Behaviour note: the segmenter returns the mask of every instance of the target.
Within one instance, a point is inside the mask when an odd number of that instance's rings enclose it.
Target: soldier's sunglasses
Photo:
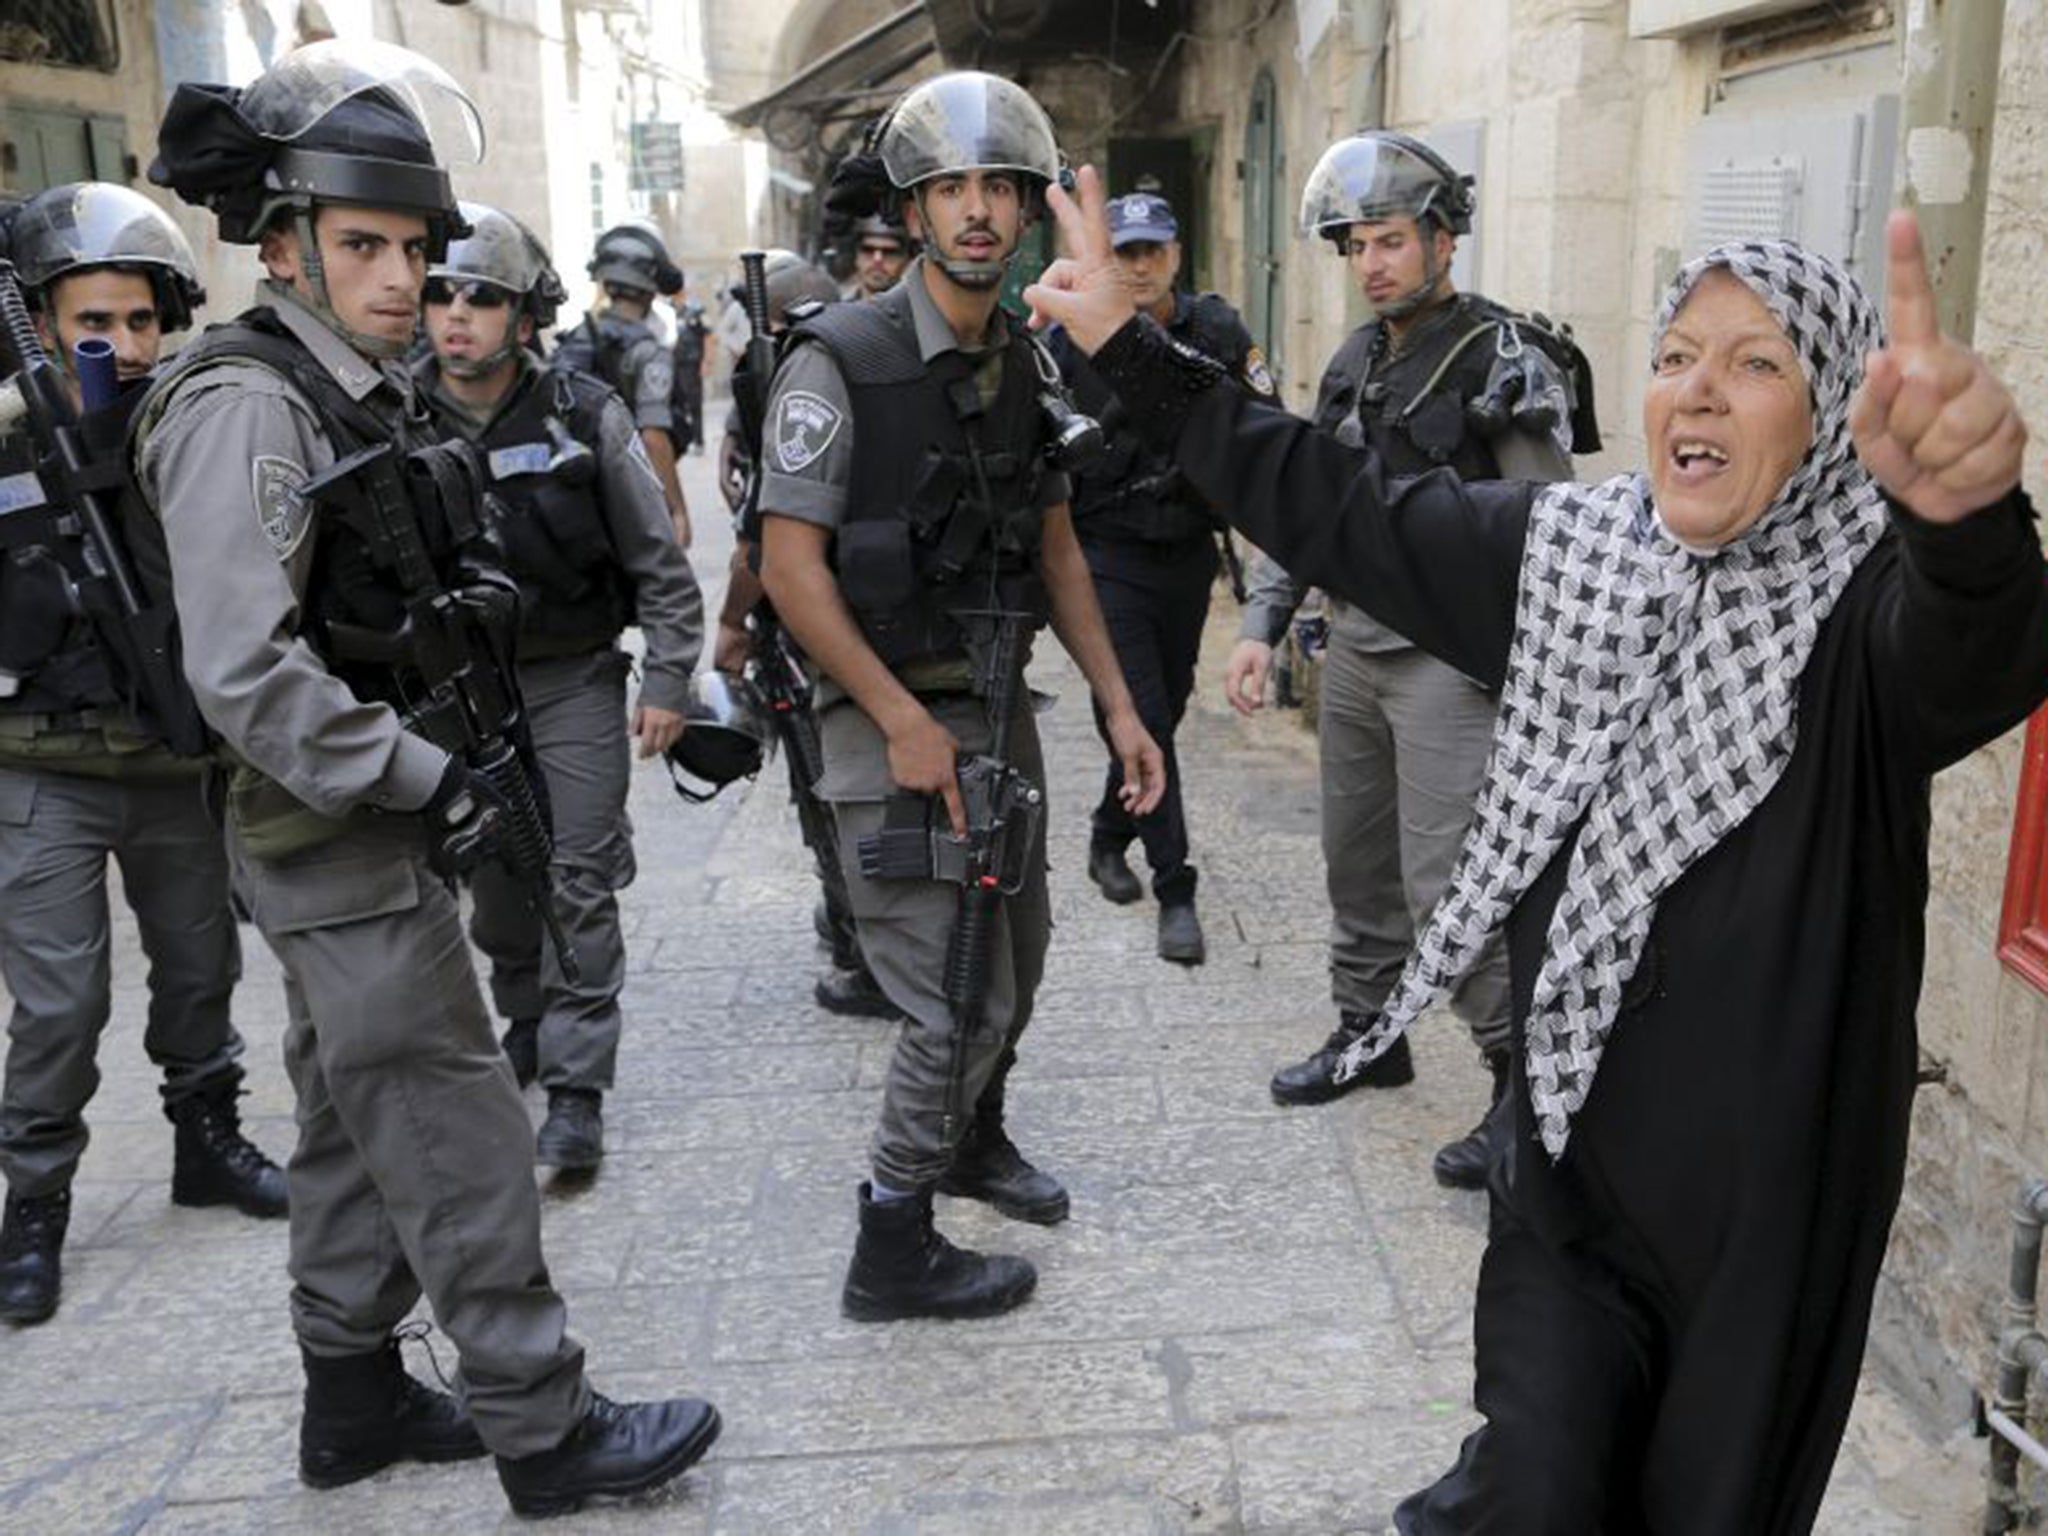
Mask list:
[[[457,296],[462,297],[473,309],[494,309],[504,306],[511,297],[505,290],[492,283],[479,281],[453,283],[443,278],[428,278],[423,291],[424,302],[429,305],[444,306],[452,303]]]

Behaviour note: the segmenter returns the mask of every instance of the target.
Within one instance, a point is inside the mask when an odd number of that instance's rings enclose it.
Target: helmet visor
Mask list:
[[[1444,177],[1435,167],[1403,146],[1367,135],[1343,139],[1326,150],[1311,172],[1302,192],[1299,231],[1304,235],[1334,235],[1355,222],[1382,222],[1397,216],[1421,217],[1444,188]]]
[[[343,102],[370,91],[383,91],[415,119],[432,144],[435,161],[443,167],[475,165],[482,160],[485,139],[481,117],[473,102],[447,72],[429,59],[397,45],[365,39],[330,39],[298,48],[275,63],[242,93],[237,108],[253,129],[269,138],[288,142],[304,135]]]
[[[165,268],[196,290],[199,278],[192,253],[180,229],[152,200],[130,188],[104,183],[81,183],[51,189],[32,198],[20,215],[13,232],[14,259],[26,284],[35,288],[76,267],[131,262]]]
[[[1059,177],[1060,157],[1052,123],[1034,99],[1015,83],[969,70],[942,76],[914,88],[892,114],[880,147],[880,157],[892,184],[904,189],[937,175],[975,170],[1010,170],[1051,182]]]

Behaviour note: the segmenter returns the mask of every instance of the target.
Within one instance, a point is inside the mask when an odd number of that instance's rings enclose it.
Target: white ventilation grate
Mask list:
[[[1800,236],[1801,161],[1775,156],[1769,160],[1730,161],[1701,168],[1697,180],[1690,248],[1698,251],[1726,241],[1767,238],[1796,238]]]

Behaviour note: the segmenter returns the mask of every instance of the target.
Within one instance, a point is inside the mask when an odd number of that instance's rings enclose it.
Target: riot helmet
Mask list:
[[[0,260],[11,260],[11,233],[14,223],[25,206],[28,199],[22,194],[0,190]]]
[[[874,153],[890,185],[917,198],[922,216],[925,184],[937,177],[974,171],[1007,171],[1021,178],[1027,219],[1033,214],[1046,186],[1060,178],[1061,159],[1053,126],[1044,110],[1020,85],[979,71],[955,71],[913,86],[876,126]],[[953,256],[932,239],[931,219],[924,215],[927,258],[963,287],[988,288],[1000,284],[1017,246],[995,261],[974,261]]]
[[[153,200],[131,188],[108,183],[80,182],[50,188],[27,200],[14,220],[10,240],[15,266],[32,303],[46,307],[51,285],[69,274],[106,267],[137,272],[151,282],[163,331],[185,330],[205,298],[193,253],[180,228]]]
[[[839,291],[829,274],[794,252],[784,249],[774,249],[765,254],[764,273],[771,328],[779,330],[788,325],[791,307],[809,303],[833,303],[839,298]]]
[[[770,331],[780,331],[789,324],[789,311],[794,306],[836,302],[840,297],[838,287],[825,271],[791,250],[776,247],[763,253],[763,275]],[[744,306],[747,302],[746,285],[742,282],[733,284],[727,292],[734,303]]]
[[[649,223],[635,220],[615,225],[600,234],[586,271],[599,282],[643,294],[673,295],[684,287],[684,276],[672,261],[661,234]]]
[[[894,218],[884,211],[863,216],[853,223],[850,232],[855,241],[866,239],[886,239],[895,241],[908,252],[912,242],[899,213]]]
[[[1474,177],[1458,172],[1434,150],[1411,135],[1385,130],[1367,130],[1335,142],[1322,154],[1303,187],[1300,220],[1301,232],[1342,242],[1355,222],[1378,222],[1405,214],[1420,223],[1430,219],[1454,236],[1469,233],[1475,206]]]
[[[439,65],[407,49],[381,42],[330,39],[293,50],[246,87],[180,84],[167,109],[149,179],[216,213],[223,241],[254,244],[284,216],[295,221],[313,304],[326,323],[358,350],[370,356],[401,356],[406,346],[346,328],[333,310],[313,225],[316,208],[334,203],[416,213],[426,218],[430,260],[440,260],[449,240],[465,232],[445,166],[479,162],[485,145],[481,119],[469,98]]]
[[[544,246],[519,219],[491,205],[464,201],[458,206],[469,233],[451,242],[443,258],[429,267],[428,281],[463,288],[480,283],[501,290],[513,301],[516,312],[532,318],[536,331],[551,326],[566,293]],[[520,349],[516,314],[500,347],[483,358],[440,361],[444,371],[459,377],[477,377],[491,372]]]
[[[1440,154],[1409,134],[1377,129],[1363,131],[1336,142],[1323,153],[1304,185],[1300,216],[1300,233],[1327,237],[1341,254],[1345,249],[1352,224],[1384,222],[1402,216],[1413,218],[1423,239],[1424,277],[1416,289],[1401,298],[1378,306],[1381,316],[1398,318],[1423,306],[1435,294],[1442,277],[1431,226],[1456,237],[1470,232],[1476,202],[1473,176],[1456,171]]]
[[[691,680],[683,733],[664,753],[676,793],[694,803],[705,803],[732,782],[757,775],[767,760],[774,738],[769,712],[754,685],[741,674],[721,671],[698,673]]]

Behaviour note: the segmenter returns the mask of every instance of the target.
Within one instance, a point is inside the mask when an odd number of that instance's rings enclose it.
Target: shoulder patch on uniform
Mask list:
[[[644,364],[642,371],[642,386],[644,391],[664,397],[671,392],[673,385],[673,364],[665,354],[652,357]]]
[[[635,429],[627,439],[626,454],[629,459],[665,499],[666,488],[659,472],[651,460],[644,440],[639,431]]]
[[[778,468],[787,473],[798,473],[817,460],[831,444],[844,422],[844,415],[838,407],[817,394],[803,390],[787,390],[778,397],[771,433]]]
[[[1277,395],[1277,388],[1269,367],[1264,358],[1260,348],[1254,345],[1247,350],[1243,365],[1243,375],[1245,380],[1254,391],[1263,395]]]
[[[252,459],[252,495],[263,531],[281,562],[290,558],[302,541],[310,524],[310,508],[302,492],[311,477],[305,467],[287,457],[265,454]]]

